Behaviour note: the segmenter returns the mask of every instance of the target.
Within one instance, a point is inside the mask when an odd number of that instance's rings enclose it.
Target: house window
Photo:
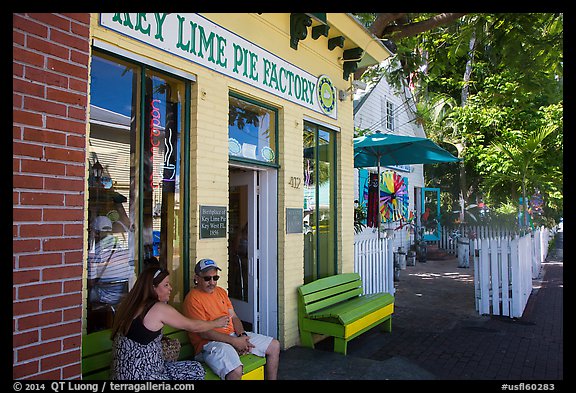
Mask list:
[[[337,229],[335,192],[336,188],[336,137],[335,132],[321,126],[308,122],[304,122],[304,150],[303,154],[304,178],[304,282],[307,283],[323,277],[331,276],[337,273],[337,254],[336,241]]]
[[[88,282],[87,317],[87,333],[111,327],[113,315],[121,299],[132,286],[139,271],[154,257],[170,271],[174,302],[182,301],[184,284],[182,279],[184,259],[181,251],[187,248],[183,243],[184,226],[182,199],[185,181],[183,168],[184,146],[182,135],[185,125],[185,92],[189,87],[189,83],[141,65],[135,64],[98,52],[93,53],[91,68],[90,125],[88,155],[89,174],[87,276]]]
[[[386,101],[386,128],[391,131],[394,131],[395,127],[394,114],[394,105],[391,101]]]
[[[243,161],[257,161],[260,163],[275,164],[277,162],[276,145],[276,109],[270,108],[258,103],[253,102],[236,96],[231,96],[229,110],[229,154],[232,159]]]

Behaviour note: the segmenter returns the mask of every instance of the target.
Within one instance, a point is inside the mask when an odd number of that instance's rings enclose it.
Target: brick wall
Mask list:
[[[13,14],[13,323],[13,379],[77,379],[81,376],[82,286],[86,172],[85,168],[88,89],[89,37],[90,14]]]

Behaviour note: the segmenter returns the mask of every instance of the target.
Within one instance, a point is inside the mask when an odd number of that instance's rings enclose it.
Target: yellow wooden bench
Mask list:
[[[385,331],[391,332],[392,315],[394,310],[394,297],[388,293],[380,293],[363,295],[362,282],[359,273],[346,273],[323,278],[298,287],[298,316],[301,346],[314,348],[313,334],[320,334],[334,337],[334,351],[346,355],[348,342],[364,332],[382,323]]]
[[[100,331],[83,336],[82,345],[82,376],[83,380],[105,380],[110,378],[110,366],[112,359],[112,341],[110,338],[110,329]],[[239,357],[243,364],[243,373],[242,380],[264,380],[264,366],[266,362],[265,357],[261,357],[251,354],[247,354]],[[179,360],[193,359],[194,355],[194,349],[190,342],[186,331],[176,329],[166,326],[163,331],[164,336],[178,339],[181,344],[181,348]],[[201,362],[206,372],[205,380],[218,380],[220,379],[206,364]]]

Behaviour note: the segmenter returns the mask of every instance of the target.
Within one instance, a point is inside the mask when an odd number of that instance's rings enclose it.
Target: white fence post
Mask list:
[[[532,242],[532,279],[536,279],[539,275],[540,268],[541,254],[540,244],[541,232],[539,228],[532,232],[531,244]]]
[[[513,296],[512,303],[512,317],[521,317],[528,300],[530,294],[532,290],[532,256],[531,235],[529,234],[520,237],[516,236],[517,244],[516,248],[517,258],[513,259],[512,268],[512,277],[513,281],[512,286],[512,292]]]
[[[502,305],[501,315],[510,316],[510,289],[511,285],[510,280],[510,239],[507,237],[502,237],[500,245],[501,254],[500,265],[501,291]]]
[[[490,300],[490,289],[489,285],[490,281],[489,270],[489,239],[485,238],[481,240],[480,259],[478,268],[479,286],[480,290],[479,313],[482,315],[490,313],[489,298]]]
[[[500,315],[500,286],[501,282],[499,279],[499,254],[501,255],[502,250],[499,250],[499,238],[490,238],[490,275],[491,279],[490,282],[492,302],[492,314],[496,315]]]
[[[520,239],[517,234],[511,242],[511,266],[512,288],[512,293],[511,310],[510,317],[517,317],[521,308],[521,291],[522,293],[521,285],[521,281],[519,280],[520,272],[520,260],[523,256],[520,246]],[[520,311],[520,316],[522,313]]]
[[[480,312],[480,301],[481,297],[480,292],[480,278],[479,274],[480,256],[480,248],[478,245],[478,252],[474,251],[473,258],[474,258],[473,269],[473,275],[475,299],[475,307],[476,311]],[[474,239],[474,243],[476,244],[480,243],[480,239]],[[476,246],[475,249],[476,251]]]

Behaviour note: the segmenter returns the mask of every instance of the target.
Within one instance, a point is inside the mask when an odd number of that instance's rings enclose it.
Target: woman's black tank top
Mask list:
[[[152,304],[145,308],[142,314],[133,319],[127,334],[126,337],[143,345],[147,345],[148,344],[161,334],[161,329],[155,331],[151,331],[144,326],[143,321],[144,318],[147,313],[154,304]]]

